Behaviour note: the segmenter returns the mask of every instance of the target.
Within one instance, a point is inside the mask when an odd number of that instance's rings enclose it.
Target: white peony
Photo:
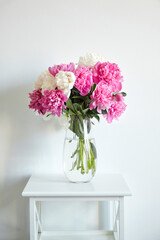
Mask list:
[[[42,92],[43,94],[45,90],[55,90],[56,86],[56,84],[55,77],[49,73],[48,69],[47,71],[42,72],[39,77],[37,81],[34,84],[35,89],[36,89],[42,88]]]
[[[83,58],[82,55],[79,59],[78,65],[84,67],[93,68],[96,63],[100,61],[101,62],[105,61],[104,60],[102,56],[95,55],[94,53],[87,53]]]
[[[74,85],[76,78],[73,72],[63,71],[59,71],[56,75],[55,77],[57,88],[63,91],[64,95],[65,94],[68,98],[70,94],[70,89],[72,89]]]

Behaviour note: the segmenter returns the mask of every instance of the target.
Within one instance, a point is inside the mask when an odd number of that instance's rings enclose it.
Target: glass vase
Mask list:
[[[70,120],[69,121],[69,126],[66,132],[64,144],[63,156],[64,164],[64,170],[65,174],[69,181],[74,182],[89,182],[94,177],[96,170],[96,164],[97,154],[95,144],[95,140],[92,136],[92,126],[91,119],[87,118],[83,119],[82,116],[71,116]]]

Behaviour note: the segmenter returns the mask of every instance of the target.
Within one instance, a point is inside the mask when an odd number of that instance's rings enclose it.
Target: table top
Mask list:
[[[29,180],[22,193],[22,196],[27,197],[118,197],[131,196],[131,193],[127,184],[122,175],[118,174],[103,174],[99,175],[97,174],[92,180],[90,183],[74,183],[68,182],[66,178],[63,176],[58,175],[38,176],[31,176]]]

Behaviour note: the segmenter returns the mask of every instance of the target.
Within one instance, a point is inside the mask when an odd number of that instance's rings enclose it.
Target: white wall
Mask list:
[[[160,59],[160,1],[156,0],[123,1],[95,0],[22,0],[0,0],[0,6],[0,138],[1,142],[0,147],[0,240],[28,240],[28,200],[21,197],[21,192],[30,175],[35,174],[61,172],[61,159],[64,135],[64,131],[56,121],[46,122],[36,116],[27,108],[28,102],[28,92],[32,90],[32,83],[41,71],[56,63],[77,61],[79,55],[84,55],[86,51],[99,53],[105,56],[109,61],[118,63],[124,75],[124,89],[128,94],[126,101],[128,106],[126,112],[119,122],[109,125],[102,119],[101,123],[96,125],[95,130],[98,152],[98,172],[121,172],[127,180],[134,196],[125,201],[125,240],[160,240],[160,234],[160,189],[160,161],[159,157],[160,109],[159,105],[160,73],[159,69]]]

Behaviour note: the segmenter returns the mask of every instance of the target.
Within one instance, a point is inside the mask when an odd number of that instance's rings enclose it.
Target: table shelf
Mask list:
[[[90,233],[89,231],[87,232],[88,231],[84,232],[78,232],[66,233],[60,232],[56,234],[55,232],[43,232],[43,233],[39,235],[39,240],[116,240],[114,236],[114,235],[113,231],[105,231],[107,232],[102,231],[101,233],[93,232]]]

